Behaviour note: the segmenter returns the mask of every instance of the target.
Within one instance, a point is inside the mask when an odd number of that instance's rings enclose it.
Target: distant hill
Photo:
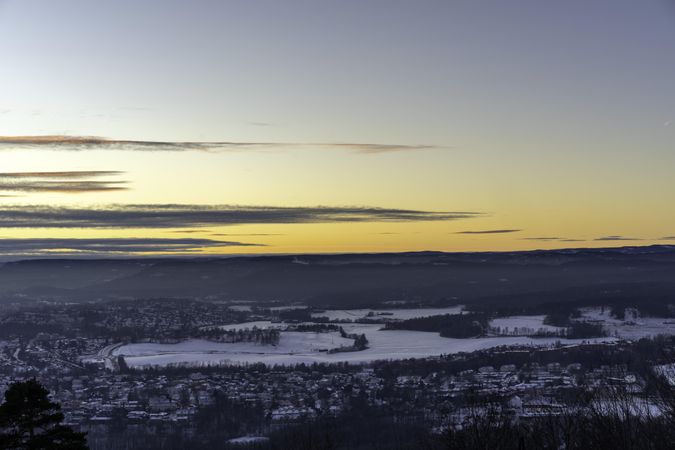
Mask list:
[[[515,252],[451,253],[432,252],[376,254],[261,256],[222,258],[94,260],[28,260],[0,265],[0,297],[4,301],[45,299],[67,301],[83,301],[121,298],[192,297],[264,301],[276,300],[345,307],[401,300],[430,304],[510,301],[514,299],[540,301],[543,295],[555,300],[607,295],[655,295],[675,299],[675,246],[650,246],[603,249],[581,249]]]

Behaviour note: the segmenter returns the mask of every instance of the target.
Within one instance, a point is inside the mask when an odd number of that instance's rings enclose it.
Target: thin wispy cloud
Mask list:
[[[87,208],[71,207],[55,207],[44,205],[0,206],[0,228],[184,228],[194,228],[221,225],[263,224],[330,223],[353,222],[400,222],[445,221],[474,218],[483,215],[477,212],[444,212],[364,207],[289,207],[222,205],[198,205],[176,204],[155,205],[134,204],[130,205],[112,205]]]
[[[376,154],[393,152],[438,149],[445,148],[440,146],[421,144],[363,143],[334,143],[326,142],[304,143],[282,142],[239,142],[229,141],[209,142],[175,141],[129,140],[110,139],[98,137],[51,135],[53,136],[0,136],[0,149],[28,149],[74,151],[100,150],[137,151],[193,151],[214,152],[279,149],[288,148],[302,148],[317,147],[337,149],[346,149],[358,154]]]
[[[341,143],[343,144],[316,144],[318,145],[349,149],[362,154],[374,154],[405,151],[411,151],[436,149],[441,147],[430,145],[420,145],[374,144]]]
[[[39,178],[75,179],[82,179],[107,176],[115,176],[123,174],[125,172],[117,171],[50,171],[48,172],[0,172],[0,178],[16,179]]]
[[[116,191],[128,189],[126,180],[100,180],[100,178],[120,175],[124,172],[112,171],[60,171],[58,172],[0,172],[0,192],[38,193],[42,192],[77,193],[95,192]]]
[[[207,249],[216,250],[227,247],[242,247],[258,246],[262,244],[247,243],[232,241],[223,241],[207,239],[173,239],[151,238],[111,238],[89,239],[54,238],[20,239],[6,238],[0,240],[0,256],[6,257],[11,256],[86,256],[130,255],[153,254],[184,254],[197,253]]]
[[[485,234],[497,234],[514,233],[522,231],[521,229],[497,229],[493,230],[481,230],[475,231],[471,230],[455,232],[454,234],[480,235]]]
[[[660,240],[675,240],[675,236],[665,236],[660,238],[658,239]]]
[[[537,241],[546,242],[550,242],[554,241],[561,242],[584,242],[584,240],[580,239],[567,238],[561,237],[526,237],[520,239],[522,240]]]
[[[616,235],[612,235],[608,236],[605,236],[594,239],[594,241],[638,241],[643,240],[643,239],[631,237],[627,237]]]

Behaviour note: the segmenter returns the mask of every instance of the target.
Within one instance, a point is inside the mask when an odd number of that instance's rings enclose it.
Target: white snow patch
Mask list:
[[[269,441],[269,438],[265,437],[257,436],[245,436],[237,438],[229,439],[226,443],[233,444],[239,444],[246,445],[256,443],[261,443]]]
[[[604,308],[591,307],[580,309],[582,316],[575,320],[592,322],[601,324],[610,336],[615,336],[623,339],[634,340],[661,335],[675,335],[675,319],[671,318],[647,317],[640,317],[629,309],[627,310],[626,319],[622,320],[611,317],[611,308]]]
[[[129,344],[115,350],[115,354],[125,356],[126,363],[131,367],[156,366],[164,366],[174,363],[199,365],[261,363],[272,365],[278,364],[287,365],[303,363],[328,363],[343,362],[360,363],[378,360],[390,360],[428,357],[454,353],[475,351],[500,346],[526,345],[536,347],[553,347],[558,341],[563,345],[573,345],[585,342],[611,342],[616,339],[609,338],[582,340],[573,340],[553,338],[503,337],[491,337],[471,339],[461,339],[443,338],[437,333],[401,330],[382,330],[379,324],[345,324],[343,327],[347,333],[365,334],[369,342],[369,348],[363,351],[353,352],[329,353],[321,350],[352,345],[354,340],[341,338],[338,333],[283,332],[278,346],[266,346],[249,343],[220,343],[198,340],[191,340],[176,344]]]
[[[232,305],[234,306],[229,306],[228,309],[233,311],[240,312],[250,312],[252,311],[252,307],[249,305]]]
[[[533,334],[539,331],[552,332],[557,332],[563,330],[565,328],[544,324],[545,315],[535,315],[533,316],[518,316],[502,317],[491,320],[489,326],[493,328],[500,328],[500,334],[506,335],[513,334]]]
[[[675,386],[675,363],[671,364],[659,365],[653,367],[653,370],[656,374],[664,377],[670,386]]]
[[[270,307],[269,310],[274,312],[291,310],[306,309],[307,307],[308,306],[300,305],[291,305],[287,306],[280,306]]]

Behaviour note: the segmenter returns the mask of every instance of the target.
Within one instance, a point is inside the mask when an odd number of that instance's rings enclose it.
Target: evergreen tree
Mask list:
[[[7,449],[36,450],[40,449],[59,450],[74,450],[87,449],[85,433],[75,432],[72,428],[62,425],[63,415],[60,411],[60,405],[49,400],[47,391],[35,378],[27,381],[13,383],[5,393],[5,401],[0,407],[0,448]]]

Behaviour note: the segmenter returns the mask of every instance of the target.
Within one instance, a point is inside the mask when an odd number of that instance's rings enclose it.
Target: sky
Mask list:
[[[0,0],[0,256],[94,256],[437,251],[492,251],[661,244],[675,244],[675,2],[671,0],[469,1],[289,1],[61,0]]]

